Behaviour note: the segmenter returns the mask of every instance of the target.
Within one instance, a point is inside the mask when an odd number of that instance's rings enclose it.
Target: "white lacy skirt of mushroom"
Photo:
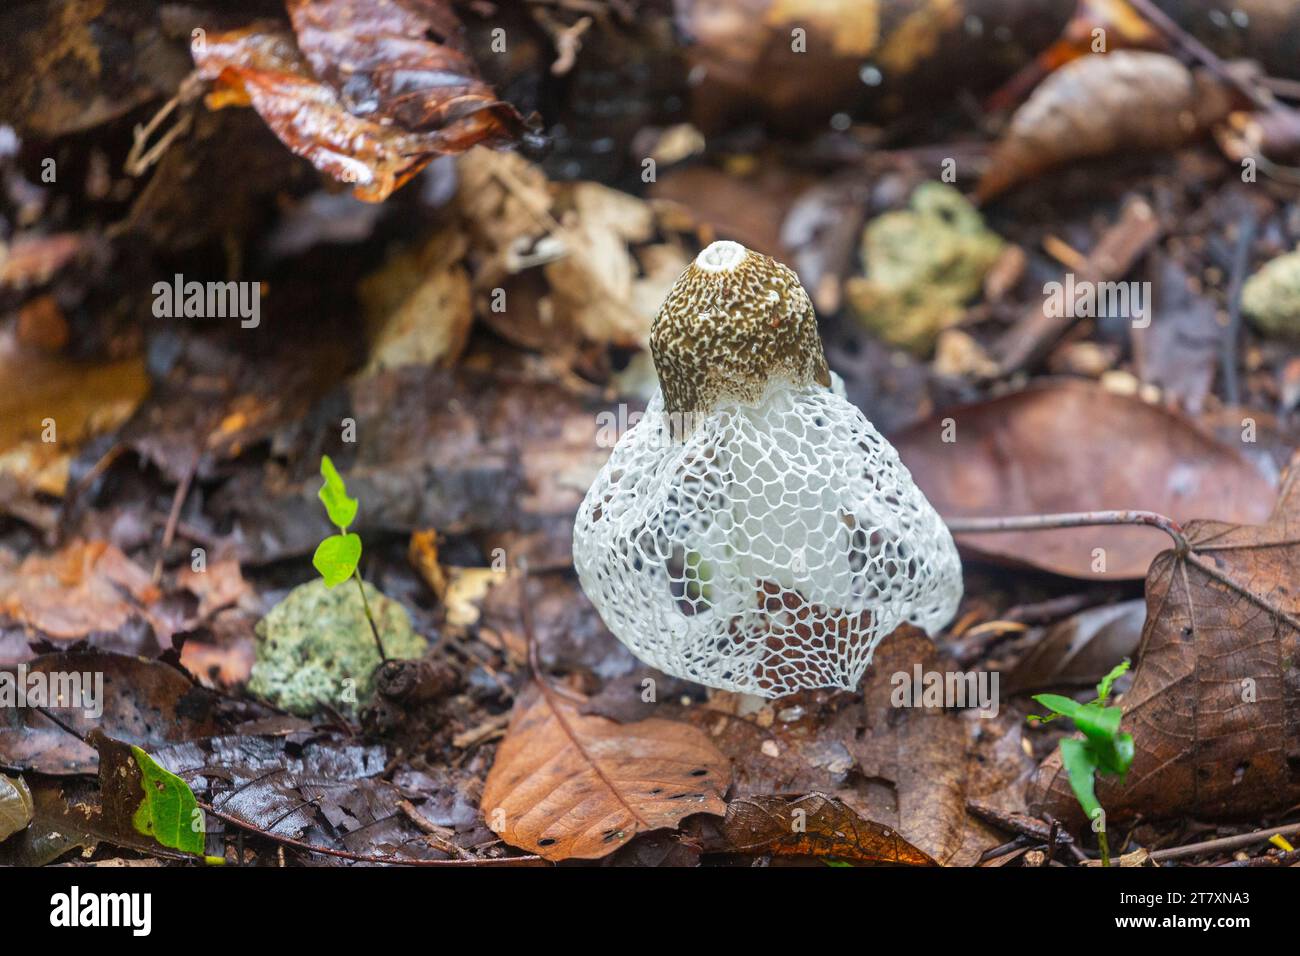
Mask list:
[[[574,561],[582,586],[611,631],[643,661],[667,673],[721,689],[774,697],[815,687],[856,688],[877,643],[904,622],[935,632],[953,617],[962,594],[960,561],[947,528],[912,480],[894,449],[843,395],[837,376],[834,389],[771,384],[757,404],[725,403],[696,421],[685,440],[677,440],[659,394],[652,398],[643,419],[623,435],[584,500],[575,522]]]

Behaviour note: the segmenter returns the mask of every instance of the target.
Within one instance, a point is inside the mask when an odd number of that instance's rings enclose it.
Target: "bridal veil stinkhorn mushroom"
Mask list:
[[[962,594],[961,567],[951,536],[891,446],[843,395],[842,383],[827,368],[811,302],[792,270],[735,242],[714,242],[679,276],[654,320],[650,346],[661,384],[640,421],[622,436],[581,504],[575,523],[573,558],[582,586],[610,630],[640,659],[668,673],[717,688],[774,697],[810,687],[856,688],[878,642],[904,622],[935,632],[952,618]]]

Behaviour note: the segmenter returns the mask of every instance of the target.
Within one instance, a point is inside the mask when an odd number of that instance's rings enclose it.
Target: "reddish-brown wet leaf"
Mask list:
[[[737,799],[728,804],[722,831],[736,852],[838,859],[858,863],[891,863],[911,865],[936,865],[936,861],[888,827],[864,819],[839,799],[826,794],[815,792],[802,797],[764,796]]]
[[[1248,526],[1216,521],[1193,521],[1186,526],[1187,555],[1165,550],[1154,561],[1147,579],[1147,618],[1140,661],[1130,691],[1124,696],[1122,728],[1133,734],[1136,754],[1125,785],[1102,777],[1096,793],[1111,820],[1140,813],[1147,818],[1187,815],[1206,818],[1253,817],[1300,802],[1300,594],[1294,576],[1300,564],[1300,475],[1293,469],[1271,518],[1264,525]],[[1082,818],[1056,751],[1043,763],[1035,780],[1030,802],[1060,818],[1077,822]]]
[[[448,0],[286,0],[300,48],[315,75],[333,86],[347,110],[355,116],[391,123],[410,131],[436,133],[440,152],[459,152],[475,144],[504,145],[522,132],[522,119],[513,107],[497,99],[491,87],[479,78],[477,67],[460,42],[461,25]]]
[[[291,34],[273,25],[259,25],[225,33],[210,33],[205,44],[194,48],[195,61],[202,76],[217,82],[207,101],[209,108],[251,104],[285,145],[321,170],[344,182],[355,183],[354,195],[368,201],[381,201],[422,169],[435,154],[413,134],[354,116],[344,109],[332,87],[311,76]]]
[[[438,91],[450,98],[444,105],[432,89],[439,74],[436,64],[426,62],[421,107],[399,97],[391,101],[369,99],[357,77],[344,76],[345,69],[359,69],[363,78],[380,69],[388,46],[375,47],[380,37],[364,34],[336,36],[320,29],[315,14],[304,10],[298,14],[309,25],[310,59],[325,66],[333,54],[346,62],[329,70],[347,83],[343,93],[315,75],[291,33],[272,22],[259,22],[239,30],[209,34],[191,50],[202,77],[217,82],[207,101],[210,108],[251,104],[286,146],[338,180],[355,184],[354,195],[363,200],[380,202],[415,175],[436,155],[462,151],[480,142],[505,142],[523,127],[512,108],[493,99],[481,83],[471,90],[465,78],[442,72],[449,85]],[[419,129],[394,124],[385,110],[407,118],[424,117]],[[394,93],[393,78],[386,69],[375,93]],[[411,38],[403,57],[411,55],[410,44],[425,43],[424,54],[442,49],[436,44]],[[412,71],[422,68],[412,60],[406,64]]]
[[[1019,515],[1118,509],[1152,510],[1181,521],[1200,515],[1244,524],[1266,518],[1274,496],[1269,483],[1241,454],[1201,433],[1183,416],[1080,380],[1044,383],[991,400],[946,410],[896,436],[895,445],[920,487],[944,518]],[[1113,526],[960,536],[957,541],[970,552],[1079,578],[1141,578],[1168,538],[1152,528]],[[953,441],[945,441],[945,422],[951,418]]]
[[[722,796],[730,782],[730,764],[702,732],[686,723],[654,718],[627,725],[579,713],[577,706],[552,689],[541,690],[534,681],[516,701],[511,723],[485,784],[480,806],[488,825],[510,845],[525,848],[550,860],[601,858],[613,852],[637,834],[661,828],[676,828],[685,817],[696,813],[724,814]]]
[[[1117,152],[1168,149],[1190,142],[1227,114],[1230,102],[1223,90],[1212,81],[1194,74],[1172,56],[1154,52],[1119,50],[1102,55],[1083,56],[1050,74],[1015,114],[1005,135],[995,149],[976,192],[982,201],[1052,168],[1084,158],[1102,156]]]

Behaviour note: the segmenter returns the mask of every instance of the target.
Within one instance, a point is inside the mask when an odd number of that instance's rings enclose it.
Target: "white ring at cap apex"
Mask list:
[[[726,240],[712,242],[697,257],[695,261],[696,267],[707,272],[724,272],[733,270],[742,262],[748,253],[747,248],[737,242]]]

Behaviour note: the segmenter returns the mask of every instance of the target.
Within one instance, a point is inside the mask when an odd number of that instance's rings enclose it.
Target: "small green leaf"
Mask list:
[[[358,510],[358,500],[347,495],[347,489],[345,484],[328,455],[322,457],[320,470],[325,482],[318,493],[318,497],[326,508],[330,521],[344,533],[354,520]]]
[[[1069,781],[1076,796],[1088,819],[1093,820],[1101,807],[1095,795],[1095,774],[1097,767],[1095,756],[1086,742],[1073,738],[1067,738],[1060,741],[1060,747],[1063,765],[1067,771]]]
[[[1133,739],[1130,734],[1116,734],[1114,738],[1103,747],[1094,743],[1093,747],[1100,771],[1105,773],[1118,776],[1123,779],[1126,775],[1133,761],[1135,752]]]
[[[1073,718],[1080,709],[1085,706],[1070,698],[1054,694],[1041,694],[1032,696],[1034,700],[1058,715]]]
[[[1097,702],[1104,704],[1110,695],[1114,682],[1130,668],[1130,660],[1126,658],[1108,673],[1097,686]]]
[[[359,564],[362,551],[361,537],[354,533],[332,535],[323,540],[314,553],[312,560],[313,565],[321,575],[327,587],[332,588],[350,578]]]
[[[184,780],[162,767],[139,747],[131,746],[131,752],[140,769],[144,795],[132,821],[137,832],[154,839],[164,846],[200,856],[204,855],[205,829],[203,815],[190,788]]]

